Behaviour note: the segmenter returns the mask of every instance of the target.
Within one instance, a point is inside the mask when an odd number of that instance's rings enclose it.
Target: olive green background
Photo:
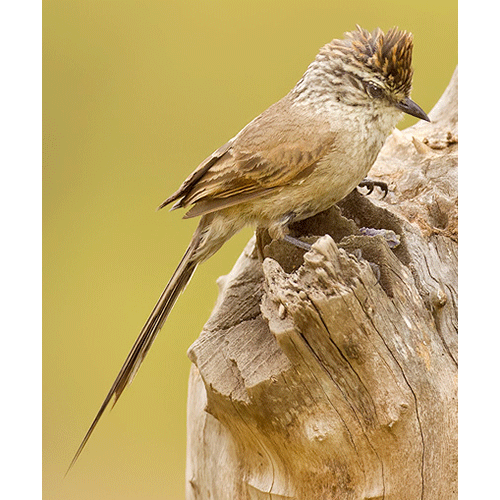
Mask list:
[[[149,1],[109,0],[90,1],[46,0],[43,6],[44,337],[44,490],[46,499],[182,499],[184,494],[186,396],[189,366],[186,352],[211,312],[217,294],[216,277],[229,271],[251,234],[249,229],[233,238],[214,258],[200,267],[172,313],[138,375],[111,413],[107,412],[76,466],[63,481],[64,472],[150,311],[188,243],[197,221],[181,221],[182,213],[154,210],[206,156],[237,133],[247,122],[289,91],[324,44],[359,25],[371,30],[378,26],[385,30],[395,25],[414,33],[414,72],[413,99],[429,112],[445,88],[457,63],[457,4],[453,1],[423,1],[406,3],[399,0],[359,1]],[[401,129],[416,122],[410,117],[400,124]]]

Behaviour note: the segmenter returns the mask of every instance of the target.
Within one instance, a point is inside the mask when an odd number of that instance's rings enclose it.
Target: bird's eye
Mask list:
[[[383,89],[377,85],[371,82],[366,84],[366,91],[370,97],[375,98],[382,97],[384,93]]]

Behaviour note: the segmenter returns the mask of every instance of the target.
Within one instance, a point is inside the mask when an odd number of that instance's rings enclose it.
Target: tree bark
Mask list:
[[[293,227],[294,234],[314,244],[308,253],[262,236],[265,260],[259,258],[253,237],[229,275],[219,279],[220,295],[211,317],[188,353],[193,363],[189,382],[186,493],[187,500],[254,500],[261,499],[326,500],[332,499],[445,500],[457,498],[457,184],[458,70],[430,115],[431,123],[421,122],[401,132],[396,130],[387,141],[371,172],[372,177],[389,183],[390,193],[383,199],[374,193],[369,198],[356,191],[333,208]]]

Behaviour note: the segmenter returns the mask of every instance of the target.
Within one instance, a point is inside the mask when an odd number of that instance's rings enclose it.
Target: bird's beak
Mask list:
[[[427,121],[430,122],[430,120],[426,113],[413,101],[407,97],[400,101],[395,103],[395,106],[402,111],[408,114]]]

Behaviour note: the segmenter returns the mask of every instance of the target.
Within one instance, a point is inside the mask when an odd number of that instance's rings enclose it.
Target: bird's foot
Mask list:
[[[381,189],[384,193],[383,197],[384,199],[387,195],[389,190],[388,185],[386,182],[381,181],[377,181],[369,178],[365,178],[364,180],[359,183],[358,187],[364,188],[363,187],[368,189],[367,195],[370,195],[373,191],[375,187],[377,187]]]

